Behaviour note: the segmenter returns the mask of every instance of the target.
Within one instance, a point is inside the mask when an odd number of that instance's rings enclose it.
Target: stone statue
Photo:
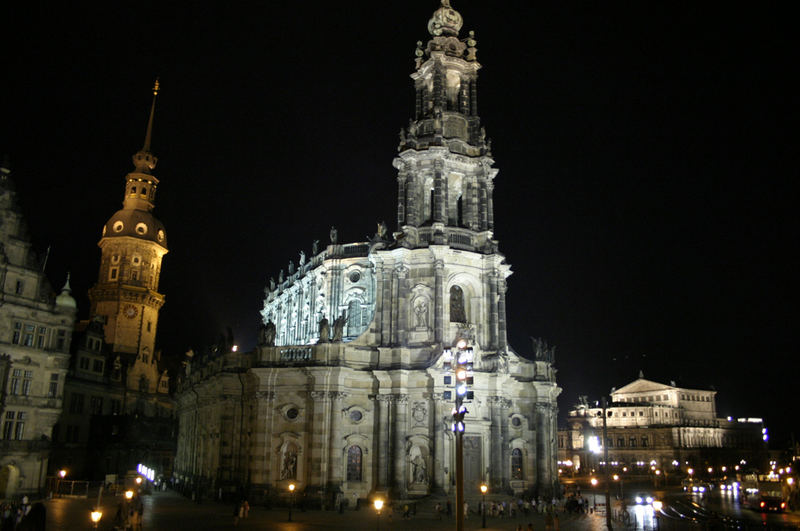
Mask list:
[[[290,260],[288,264],[288,273],[290,276],[294,274],[295,272],[295,267],[293,261]]]
[[[325,343],[329,342],[330,327],[328,319],[323,316],[322,320],[319,323],[319,338],[318,343]]]
[[[312,245],[312,250],[311,252],[312,256],[316,256],[318,253],[318,248],[319,240],[313,240]]]
[[[333,226],[332,225],[330,232],[330,240],[331,244],[337,244],[338,240],[338,233],[337,229]]]
[[[296,451],[292,448],[285,451],[281,471],[281,480],[290,479],[296,479],[297,461]]]
[[[343,335],[343,331],[344,325],[346,321],[346,312],[344,312],[334,321],[333,328],[333,335],[332,342],[341,342]]]
[[[278,283],[281,284],[284,282],[284,273],[282,269],[279,273],[278,279]]]
[[[416,317],[416,326],[419,328],[428,328],[428,304],[427,300],[423,297],[418,297],[416,304],[414,306],[414,310]]]
[[[276,285],[275,281],[273,277],[272,276],[269,280],[270,291],[274,291],[276,289]]]
[[[553,363],[554,361],[555,347],[551,347],[543,339],[531,337],[533,350],[535,355],[535,360],[542,361]]]
[[[382,221],[377,224],[377,234],[380,239],[385,240],[388,232],[388,228],[385,222],[386,221]]]
[[[409,125],[408,129],[410,137],[415,138],[417,134],[417,127],[416,122],[410,119],[409,121]]]
[[[481,143],[485,143],[486,139],[486,132],[485,127],[481,127],[480,132],[480,139]]]
[[[417,454],[412,460],[412,481],[415,483],[427,483],[427,475],[426,464],[424,459],[421,455]]]
[[[306,262],[306,256],[304,252],[303,250],[299,251],[299,266],[302,267]]]
[[[275,346],[276,328],[274,323],[270,319],[264,327],[264,346]]]

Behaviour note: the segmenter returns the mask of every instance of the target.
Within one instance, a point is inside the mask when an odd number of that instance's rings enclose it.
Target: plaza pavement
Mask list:
[[[241,521],[237,528],[233,527],[233,505],[213,502],[198,504],[172,491],[166,491],[143,496],[144,513],[143,529],[147,531],[160,530],[219,530],[223,529],[300,531],[311,530],[371,530],[392,531],[410,530],[417,531],[455,529],[455,519],[444,516],[439,520],[434,516],[433,501],[419,503],[417,515],[404,520],[399,513],[389,515],[384,508],[379,521],[373,508],[364,507],[357,511],[347,509],[341,514],[335,511],[300,511],[297,507],[292,510],[292,522],[288,522],[288,508],[278,508],[268,509],[257,506],[252,507],[248,518]],[[47,511],[47,531],[58,531],[91,529],[89,513],[96,500],[60,498],[44,501]],[[560,529],[565,531],[604,530],[604,519],[596,515],[573,515],[559,514]],[[487,517],[487,531],[514,530],[520,524],[525,528],[530,521],[537,531],[545,530],[544,515],[531,515],[513,519]],[[99,526],[100,530],[113,531],[113,518],[120,499],[113,496],[104,496],[102,503],[103,517]],[[465,530],[481,530],[481,516],[471,513],[465,524]]]

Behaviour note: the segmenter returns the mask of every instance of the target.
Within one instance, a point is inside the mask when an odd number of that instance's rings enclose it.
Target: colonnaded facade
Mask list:
[[[340,243],[336,229],[331,229],[330,244],[320,249],[315,241],[308,259],[304,253],[268,286],[262,314],[264,324],[256,352],[242,354],[227,347],[193,356],[178,387],[179,438],[176,471],[180,480],[214,490],[241,487],[284,493],[291,482],[308,495],[331,501],[366,496],[378,492],[401,498],[455,490],[455,439],[452,430],[453,387],[446,349],[465,338],[474,351],[473,399],[467,403],[464,464],[467,490],[485,481],[494,491],[551,493],[557,484],[556,451],[556,400],[558,393],[551,349],[540,343],[533,361],[520,356],[506,342],[506,280],[512,272],[494,238],[493,190],[496,174],[489,141],[478,115],[476,43],[473,32],[460,39],[461,15],[444,0],[427,25],[431,36],[426,46],[418,42],[414,72],[415,108],[413,117],[401,131],[397,158],[397,231],[391,234],[382,222],[369,242]]]

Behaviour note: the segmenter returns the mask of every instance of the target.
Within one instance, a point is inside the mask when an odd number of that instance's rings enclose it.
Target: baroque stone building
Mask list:
[[[173,405],[169,392],[169,378],[155,345],[159,311],[165,298],[158,290],[162,259],[168,250],[164,225],[153,215],[158,180],[153,173],[158,160],[151,151],[151,138],[158,83],[156,81],[144,145],[132,158],[135,169],[124,178],[123,208],[112,215],[103,227],[100,241],[101,257],[97,282],[89,291],[91,319],[81,322],[75,338],[63,409],[57,430],[53,469],[65,467],[76,477],[102,478],[107,474],[124,474],[141,463],[169,476],[175,449]]]
[[[268,286],[262,314],[264,325],[256,352],[217,351],[192,358],[178,389],[179,440],[176,469],[179,479],[214,489],[237,486],[284,492],[290,482],[323,500],[385,492],[401,497],[452,491],[455,481],[454,438],[451,427],[453,401],[449,355],[443,351],[465,338],[474,350],[474,399],[468,403],[464,458],[467,490],[485,481],[496,491],[552,493],[556,483],[556,398],[559,394],[551,351],[542,347],[533,361],[521,357],[506,342],[506,280],[511,273],[494,237],[493,181],[497,175],[490,145],[478,114],[476,41],[472,32],[460,39],[461,15],[445,0],[427,24],[431,39],[416,48],[416,69],[411,75],[415,92],[413,117],[401,131],[397,158],[397,231],[391,234],[382,222],[370,242],[341,243],[332,227],[329,245],[319,249],[316,241],[307,260],[304,253]]]
[[[44,486],[51,446],[51,435],[61,409],[69,357],[69,347],[76,316],[76,303],[70,294],[69,279],[57,297],[43,272],[45,263],[35,254],[16,196],[8,167],[5,163],[0,169],[0,416],[2,424],[2,439],[0,443],[0,499],[19,494],[36,492]]]
[[[702,465],[720,466],[736,464],[743,460],[754,464],[766,456],[763,421],[759,418],[718,418],[716,408],[716,391],[677,387],[673,381],[669,385],[645,379],[640,373],[639,379],[611,392],[611,404],[607,405],[606,438],[610,465],[619,468],[626,467],[633,473],[647,474],[656,469],[667,471],[686,468],[686,462],[695,467]],[[566,429],[558,430],[558,456],[563,470],[586,474],[601,461],[603,454],[602,409],[595,403],[592,407],[584,400],[568,413]]]

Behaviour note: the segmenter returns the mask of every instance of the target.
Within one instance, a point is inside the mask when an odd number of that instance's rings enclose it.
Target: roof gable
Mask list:
[[[676,387],[649,380],[643,378],[639,378],[633,382],[624,386],[621,388],[616,390],[612,393],[613,395],[634,393],[641,393],[676,389]]]

